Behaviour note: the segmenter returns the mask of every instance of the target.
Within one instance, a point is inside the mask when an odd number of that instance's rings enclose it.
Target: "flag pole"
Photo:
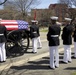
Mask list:
[[[35,8],[34,15],[34,20],[36,20],[36,10]]]

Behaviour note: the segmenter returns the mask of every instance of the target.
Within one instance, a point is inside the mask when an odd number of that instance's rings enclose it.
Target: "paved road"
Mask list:
[[[72,75],[72,73],[76,71],[76,59],[73,59],[72,63],[66,64],[61,63],[61,62],[63,55],[63,50],[62,39],[61,41],[61,45],[59,46],[60,58],[60,67],[54,70],[52,70],[48,68],[49,64],[49,54],[48,47],[47,43],[48,43],[46,39],[46,33],[41,33],[41,37],[43,48],[42,49],[38,49],[38,53],[36,54],[31,53],[32,49],[29,49],[27,54],[26,52],[24,55],[17,57],[13,58],[9,59],[11,58],[7,59],[8,60],[4,63],[0,63],[0,72],[1,70],[0,75]],[[73,49],[73,46],[72,47]]]
[[[54,70],[52,70],[48,68],[49,62],[49,57],[47,56],[48,57],[44,57],[38,60],[32,61],[29,62],[24,64],[21,66],[13,66],[11,67],[9,73],[10,71],[12,72],[8,74],[12,75],[14,74],[15,75],[72,75],[72,73],[76,72],[76,59],[74,59],[73,58],[72,63],[66,64],[64,64],[60,62],[60,67]],[[60,60],[62,60],[63,53],[61,54],[60,55]]]
[[[72,75],[75,71],[76,73],[76,59],[73,59],[72,57],[72,63],[66,64],[64,64],[61,62],[63,58],[63,52],[60,52],[60,64],[59,68],[57,68],[54,70],[48,68],[49,64],[49,56],[46,56],[36,60],[33,60],[23,64],[24,65],[20,65],[12,64],[10,68],[6,70],[5,69],[2,73],[1,71],[2,74],[0,74],[1,75]],[[72,55],[73,57],[73,52]]]

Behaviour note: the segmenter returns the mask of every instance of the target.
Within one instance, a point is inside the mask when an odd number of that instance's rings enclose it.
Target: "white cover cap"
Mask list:
[[[54,16],[50,17],[52,20],[58,20],[58,17]]]
[[[71,21],[73,19],[69,18],[65,18],[66,21]]]
[[[0,18],[1,21],[3,19],[1,18]]]
[[[31,20],[31,22],[39,22],[36,20]]]

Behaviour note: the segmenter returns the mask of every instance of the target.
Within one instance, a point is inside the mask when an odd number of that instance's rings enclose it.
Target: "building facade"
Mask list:
[[[68,10],[68,6],[65,4],[50,4],[49,9],[50,10],[54,11],[54,14],[52,14],[58,17],[59,17],[59,21],[64,21],[64,17],[67,17]]]
[[[65,20],[64,19],[65,17],[69,17],[69,9],[67,4],[50,4],[48,8],[49,9],[32,9],[31,12],[32,19],[34,16],[35,10],[36,12],[36,18],[38,21],[41,20],[45,20],[45,21],[49,19],[51,16],[55,16],[59,17],[59,21],[61,22]]]

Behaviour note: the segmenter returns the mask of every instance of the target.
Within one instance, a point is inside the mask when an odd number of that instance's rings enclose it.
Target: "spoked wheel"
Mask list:
[[[6,44],[6,48],[7,56],[16,56],[23,55],[27,50],[29,46],[29,38],[25,32],[24,30],[16,30],[14,31],[10,31],[12,32],[8,33],[8,40]]]

